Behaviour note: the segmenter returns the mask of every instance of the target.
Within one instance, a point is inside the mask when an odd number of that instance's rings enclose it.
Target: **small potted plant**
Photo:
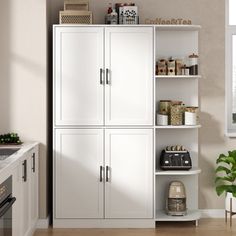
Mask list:
[[[226,193],[225,204],[225,210],[229,212],[230,212],[230,199],[232,199],[232,212],[236,213],[236,182],[235,184],[236,176],[236,150],[232,150],[234,151],[228,151],[228,155],[220,154],[217,160],[216,159],[216,164],[218,165],[215,171],[217,176],[216,177],[215,181],[216,185],[216,192],[219,197],[224,192]]]

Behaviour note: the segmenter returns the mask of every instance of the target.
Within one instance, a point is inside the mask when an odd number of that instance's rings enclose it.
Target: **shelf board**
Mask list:
[[[179,175],[193,175],[201,173],[201,169],[197,168],[193,168],[189,170],[157,170],[155,173],[155,175],[162,176]]]
[[[171,216],[166,214],[164,210],[157,210],[156,213],[155,221],[192,221],[200,219],[201,215],[200,211],[198,210],[189,210],[187,211],[187,215],[183,216]]]
[[[183,125],[177,126],[170,125],[166,126],[155,126],[156,129],[196,129],[201,128],[201,125],[197,125],[191,126]]]
[[[201,28],[201,26],[199,25],[155,25],[156,30],[159,31],[199,31]]]
[[[201,77],[201,75],[156,75],[155,78],[158,79],[200,79]]]

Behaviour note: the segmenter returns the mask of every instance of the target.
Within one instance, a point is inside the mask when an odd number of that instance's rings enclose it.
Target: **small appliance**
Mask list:
[[[192,163],[190,155],[190,153],[185,149],[181,146],[178,146],[174,147],[168,147],[164,150],[161,152],[160,161],[160,168],[164,170],[188,170],[192,168]]]
[[[187,214],[186,199],[186,193],[184,184],[180,181],[174,181],[170,183],[168,191],[168,197],[166,201],[166,212],[168,215],[175,216],[183,216]]]

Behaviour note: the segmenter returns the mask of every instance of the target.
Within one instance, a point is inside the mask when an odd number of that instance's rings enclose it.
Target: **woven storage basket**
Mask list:
[[[92,24],[92,12],[90,11],[78,11],[74,10],[76,11],[60,11],[60,17],[59,15],[60,20],[60,24]]]
[[[176,105],[171,105],[170,110],[170,125],[183,125],[183,107],[182,105],[174,104]]]
[[[89,1],[87,0],[64,0],[64,10],[73,10],[88,11],[89,9]]]

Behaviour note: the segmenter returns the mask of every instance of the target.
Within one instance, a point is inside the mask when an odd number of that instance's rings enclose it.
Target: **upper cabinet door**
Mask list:
[[[54,109],[55,125],[103,125],[103,108],[104,104],[103,100],[104,90],[104,85],[102,79],[102,71],[104,67],[104,44],[103,33],[105,28],[99,27],[56,27],[54,33]]]
[[[152,27],[107,27],[105,30],[105,64],[106,74],[105,97],[105,102],[106,106],[105,113],[105,125],[153,125],[153,31]]]

